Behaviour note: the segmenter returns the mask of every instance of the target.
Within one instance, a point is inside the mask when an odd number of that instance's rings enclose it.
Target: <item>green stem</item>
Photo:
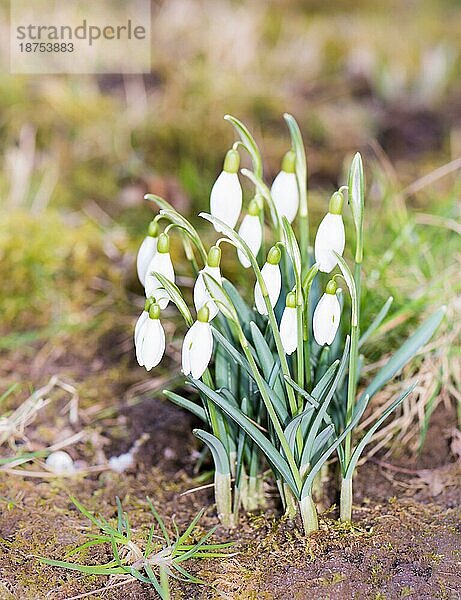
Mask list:
[[[215,488],[215,498],[218,516],[218,517],[224,528],[231,529],[235,526],[234,519],[234,515],[232,511],[232,497],[231,478],[230,473],[223,474],[216,471],[214,480]]]
[[[167,571],[164,567],[160,567],[159,572],[160,570],[160,586],[162,590],[164,593],[163,600],[170,600],[170,595],[169,576]]]
[[[354,278],[356,290],[355,306],[352,311],[356,316],[356,322],[351,324],[351,346],[349,360],[348,385],[346,421],[346,428],[351,421],[355,402],[357,383],[357,366],[359,349],[360,323],[360,313],[361,263],[355,262],[355,269]],[[345,465],[346,470],[351,456],[352,434],[352,430],[347,435],[345,441],[344,466]]]

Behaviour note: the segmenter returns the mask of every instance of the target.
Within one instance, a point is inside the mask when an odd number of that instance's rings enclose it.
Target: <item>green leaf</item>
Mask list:
[[[202,274],[207,290],[219,309],[226,318],[233,321],[238,321],[238,317],[235,308],[232,303],[232,302],[224,288],[210,274],[203,272]]]
[[[269,462],[277,469],[296,495],[296,484],[288,464],[277,449],[247,417],[239,410],[234,407],[224,398],[209,388],[200,381],[196,381],[197,387],[205,394],[246,432],[260,448]]]
[[[321,398],[334,378],[340,361],[336,359],[330,366],[317,384],[316,384],[311,393],[312,397],[319,402]]]
[[[370,325],[364,333],[359,340],[359,349],[370,337],[379,327],[385,318],[391,306],[394,298],[390,296],[380,310]]]
[[[235,362],[247,372],[251,377],[253,376],[251,368],[247,360],[232,343],[231,343],[212,325],[211,327],[214,338],[215,337],[217,344],[223,348]]]
[[[370,398],[386,384],[409,360],[415,356],[422,346],[426,344],[432,336],[440,324],[446,312],[446,308],[442,307],[432,315],[425,321],[418,328],[397,351],[386,364],[377,374],[363,393],[368,394]]]
[[[253,320],[250,324],[250,328],[256,353],[260,367],[261,367],[266,382],[269,381],[273,372],[275,362],[280,362],[274,356],[261,332]],[[280,382],[280,377],[275,378],[274,392],[279,398],[282,403],[286,402],[283,387]]]
[[[310,418],[314,409],[314,406],[309,406],[301,413],[292,419],[286,427],[284,432],[293,453],[295,453],[296,443],[296,436],[299,428],[304,420],[308,417]]]
[[[319,408],[319,403],[306,391],[302,388],[292,379],[289,376],[285,375],[284,378],[287,383],[300,395],[310,404],[316,408]]]
[[[225,448],[223,444],[220,440],[210,433],[200,429],[194,429],[193,434],[209,447],[213,457],[216,471],[220,474],[226,475],[230,474],[230,470],[229,459]]]
[[[269,207],[272,222],[275,230],[279,231],[280,224],[280,220],[279,215],[272,197],[270,190],[267,185],[263,182],[261,178],[251,171],[247,169],[243,168],[241,171],[243,175],[247,177],[254,184],[257,191],[266,201]]]
[[[161,284],[168,294],[173,303],[175,304],[183,317],[186,323],[190,327],[193,323],[193,319],[190,312],[188,307],[179,289],[176,284],[172,282],[168,279],[162,274],[158,272],[153,272],[153,274]]]
[[[347,479],[351,478],[356,467],[358,461],[366,445],[371,441],[372,437],[381,425],[389,416],[416,387],[416,383],[415,383],[399,396],[382,414],[365,434],[356,447],[349,462],[344,478]]]
[[[204,422],[208,422],[208,419],[205,410],[200,406],[194,402],[183,397],[176,393],[172,392],[168,390],[163,390],[163,394],[171,401],[175,404],[185,409],[193,414]]]
[[[260,177],[262,177],[262,161],[259,149],[253,137],[245,125],[238,119],[228,114],[226,114],[223,118],[232,124],[240,137],[243,145],[250,155],[255,173]]]
[[[240,322],[246,325],[252,320],[254,319],[254,313],[253,311],[244,300],[231,282],[224,278],[223,277],[222,285],[238,315]]]
[[[296,121],[292,115],[285,113],[284,118],[288,126],[293,147],[296,157],[296,174],[299,192],[300,194],[300,216],[307,216],[307,198],[306,194],[307,184],[307,166],[305,149],[300,129]]]
[[[297,240],[291,225],[285,216],[282,219],[283,230],[284,234],[285,242],[288,254],[291,260],[293,267],[297,284],[301,288],[301,273],[302,269],[301,260],[301,256]]]

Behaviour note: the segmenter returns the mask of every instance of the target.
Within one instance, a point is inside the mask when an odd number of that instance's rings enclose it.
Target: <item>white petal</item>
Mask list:
[[[135,342],[136,358],[139,366],[144,366],[143,354],[142,352],[144,339],[146,330],[146,326],[149,319],[147,314],[147,318],[148,319],[144,318],[138,327],[137,335],[135,332]],[[138,323],[139,321],[143,315],[138,319]]]
[[[189,375],[191,371],[190,360],[190,353],[195,335],[194,323],[190,329],[187,332],[183,341],[182,350],[182,370],[185,376]]]
[[[218,283],[222,284],[222,278],[219,267],[210,267],[207,265],[199,274],[196,281],[193,293],[195,307],[197,312],[206,304],[209,310],[209,322],[218,314],[218,308],[211,298],[211,296],[206,288],[205,282],[202,273],[205,272],[215,279]]]
[[[291,355],[296,350],[298,341],[297,330],[297,312],[296,308],[286,306],[283,313],[280,325],[280,333],[282,344],[286,354]]]
[[[170,255],[169,253],[161,253],[157,252],[149,264],[147,271],[145,282],[145,289],[146,297],[154,296],[156,299],[161,309],[164,309],[167,305],[169,301],[169,297],[165,290],[158,288],[163,288],[155,276],[152,275],[152,272],[159,272],[169,280],[174,283],[175,279],[175,275],[173,266]]]
[[[192,378],[199,379],[207,368],[212,356],[213,344],[213,337],[209,323],[197,322],[192,326],[196,328],[192,346],[189,353],[190,367]]]
[[[319,270],[328,273],[334,269],[338,261],[332,251],[333,250],[342,256],[345,244],[345,234],[343,220],[341,215],[336,215],[327,213],[320,224],[317,233],[315,241],[315,261],[319,266]]]
[[[271,306],[274,307],[279,297],[281,289],[281,273],[278,265],[273,265],[266,262],[261,270],[261,274],[265,282],[268,293]],[[256,308],[260,314],[267,315],[267,308],[258,282],[256,282],[254,292]]]
[[[144,285],[146,275],[148,266],[156,252],[157,248],[157,243],[158,237],[146,236],[140,246],[137,256],[137,271],[140,282]]]
[[[143,343],[142,348],[142,356],[146,370],[149,371],[160,362],[165,350],[165,336],[164,331],[159,319],[151,319],[149,318],[145,326]]]
[[[242,206],[242,190],[237,173],[229,173],[223,170],[215,182],[211,191],[210,200],[210,211],[212,215],[225,223],[233,229],[237,222]],[[214,228],[219,231],[218,227]]]
[[[134,334],[134,341],[136,345],[136,343],[143,325],[148,317],[148,312],[144,310],[143,311],[137,320],[135,325]]]
[[[297,183],[295,173],[288,173],[282,170],[276,177],[271,188],[271,194],[280,217],[285,216],[291,224],[297,213],[299,205],[299,196]]]
[[[331,345],[334,339],[338,329],[340,321],[340,305],[336,295],[324,293],[314,312],[313,319],[313,326],[314,336],[317,343],[322,346],[326,344]]]
[[[254,255],[256,257],[261,246],[262,240],[262,230],[259,216],[246,215],[241,224],[238,233],[240,236],[247,244]],[[241,264],[246,268],[252,265],[245,254],[238,249],[238,257]]]

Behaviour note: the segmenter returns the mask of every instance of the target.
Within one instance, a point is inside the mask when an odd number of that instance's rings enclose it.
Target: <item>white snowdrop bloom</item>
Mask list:
[[[212,188],[210,198],[210,211],[211,215],[219,219],[233,229],[236,224],[241,211],[242,203],[242,190],[237,172],[239,168],[240,160],[237,150],[231,149],[227,153],[224,163],[223,170],[218,177]],[[219,227],[215,226],[216,231],[221,231]]]
[[[299,195],[297,181],[295,171],[295,155],[293,151],[289,151],[285,156],[282,163],[282,168],[274,180],[271,189],[271,193],[275,206],[280,217],[285,216],[290,223],[292,223],[298,211],[299,205]]]
[[[281,275],[279,265],[281,254],[279,249],[275,246],[271,248],[268,254],[267,261],[261,269],[261,274],[265,284],[271,306],[274,307],[279,297],[281,289]],[[257,309],[260,314],[265,315],[269,314],[262,294],[261,288],[258,282],[256,282],[254,292],[255,304]]]
[[[146,297],[153,296],[161,309],[166,308],[170,299],[168,294],[158,279],[151,273],[157,272],[163,275],[163,276],[174,284],[175,278],[175,274],[169,251],[169,239],[167,234],[161,233],[158,239],[157,251],[148,266],[145,281],[145,289]]]
[[[208,321],[209,313],[207,306],[203,306],[199,311],[197,316],[197,320],[188,331],[185,336],[182,348],[182,368],[184,375],[191,375],[195,379],[199,379],[206,370],[211,359],[213,347],[213,339],[211,327]]]
[[[291,355],[296,350],[298,342],[297,310],[296,307],[296,296],[294,292],[290,292],[287,296],[286,302],[286,306],[284,310],[280,324],[280,335],[283,347],[286,354]]]
[[[135,346],[136,348],[138,338],[142,330],[145,323],[149,316],[148,309],[145,308],[141,314],[138,318],[135,325],[134,334],[134,340]],[[149,300],[146,300],[146,305],[148,301]]]
[[[73,460],[69,454],[64,451],[60,450],[51,453],[47,458],[45,462],[48,469],[58,475],[74,473],[75,469]]]
[[[331,345],[336,335],[340,322],[340,315],[341,311],[339,301],[336,295],[337,286],[335,280],[330,280],[326,287],[325,292],[319,301],[315,309],[313,317],[313,327],[314,337],[317,343],[322,346],[326,344]]]
[[[335,192],[330,201],[329,211],[323,219],[318,228],[315,240],[315,261],[318,265],[320,271],[328,273],[332,271],[337,264],[337,259],[333,251],[342,256],[345,245],[345,233],[342,214],[343,195],[339,192]]]
[[[238,231],[239,236],[243,239],[249,247],[253,255],[256,257],[261,247],[263,235],[262,226],[260,219],[260,208],[257,200],[253,199],[250,203],[248,210],[248,214],[244,217]],[[245,253],[238,249],[238,259],[244,268],[248,268],[252,265]]]
[[[157,250],[158,232],[158,224],[153,220],[149,225],[148,233],[142,242],[137,255],[137,271],[138,277],[142,285],[144,286],[146,276],[149,265]]]
[[[160,309],[159,304],[152,304],[149,310],[148,318],[143,320],[139,328],[138,334],[135,340],[136,357],[139,365],[144,366],[147,371],[158,365],[162,358],[165,350],[165,334],[162,326],[160,322]]]
[[[207,263],[203,269],[199,272],[193,292],[194,303],[197,313],[205,304],[209,310],[209,319],[210,321],[218,314],[218,307],[212,299],[207,289],[203,275],[204,272],[209,275],[221,285],[222,283],[222,278],[219,265],[220,263],[221,251],[219,247],[213,245],[208,255]]]

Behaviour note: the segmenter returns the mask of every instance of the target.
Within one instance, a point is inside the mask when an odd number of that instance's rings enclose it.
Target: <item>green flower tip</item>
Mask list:
[[[240,157],[238,151],[234,149],[230,149],[227,153],[224,162],[223,171],[234,174],[237,173],[240,165]]]
[[[158,237],[159,233],[159,229],[158,224],[155,220],[153,220],[149,223],[147,235],[153,237]]]
[[[149,312],[150,307],[156,302],[155,298],[152,296],[150,297],[148,297],[145,302],[144,309],[147,312]]]
[[[162,233],[159,236],[157,244],[157,251],[160,253],[168,253],[170,245],[169,238],[168,234]]]
[[[151,305],[149,309],[149,317],[152,319],[159,319],[160,317],[160,308],[158,304],[154,301]]]
[[[289,292],[286,297],[286,307],[292,308],[296,308],[296,293],[294,292]]]
[[[282,171],[289,173],[295,173],[296,161],[296,155],[294,151],[290,149],[285,155],[282,161]]]
[[[332,295],[335,295],[337,290],[337,285],[335,280],[333,279],[331,279],[327,284],[325,289],[325,293]]]
[[[260,205],[257,199],[258,198],[253,198],[249,204],[248,209],[248,214],[251,216],[259,216],[260,212]]]
[[[329,204],[329,211],[331,214],[340,215],[342,214],[344,199],[343,194],[339,191],[335,191],[331,197]]]
[[[281,259],[281,254],[280,250],[277,246],[273,246],[269,251],[267,257],[267,262],[272,265],[278,265]]]
[[[209,267],[219,267],[221,258],[221,249],[217,246],[212,246],[208,252],[207,263]]]
[[[208,307],[205,305],[200,308],[200,309],[197,314],[197,321],[201,322],[206,323],[209,321],[209,311]]]

